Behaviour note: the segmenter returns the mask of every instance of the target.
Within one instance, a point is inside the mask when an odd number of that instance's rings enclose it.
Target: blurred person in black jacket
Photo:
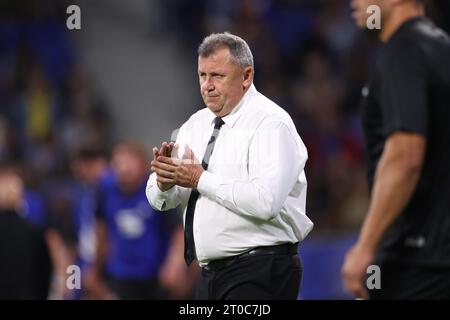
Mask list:
[[[0,167],[0,299],[46,299],[48,295],[51,272],[51,265],[47,246],[42,231],[37,228],[19,214],[22,209],[23,189],[23,183],[19,176],[9,169]]]

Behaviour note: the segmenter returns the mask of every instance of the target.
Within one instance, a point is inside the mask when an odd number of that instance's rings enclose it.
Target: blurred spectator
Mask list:
[[[100,277],[104,266],[105,276],[112,292],[120,299],[165,299],[171,297],[161,284],[170,284],[174,280],[178,281],[178,288],[172,285],[170,289],[180,289],[184,295],[190,292],[185,289],[184,281],[191,290],[193,281],[186,269],[182,255],[177,248],[183,248],[183,238],[180,234],[180,217],[175,213],[163,215],[155,213],[148,203],[145,192],[148,172],[148,164],[146,152],[141,146],[133,142],[121,142],[114,149],[112,159],[112,171],[102,179],[99,189],[97,213],[98,221],[97,228],[98,240],[97,263],[97,276]],[[169,259],[165,265],[168,271],[164,272],[161,268],[166,260],[171,241],[175,241],[173,248],[177,253]],[[178,278],[167,279],[168,275]]]
[[[98,279],[92,276],[95,257],[96,242],[94,213],[96,207],[95,196],[99,181],[106,172],[108,167],[106,152],[100,148],[92,146],[84,146],[77,151],[71,162],[72,173],[75,180],[71,182],[70,191],[70,214],[64,215],[63,221],[52,221],[56,224],[50,236],[53,244],[59,255],[55,256],[59,279],[66,280],[67,276],[66,270],[69,265],[75,265],[79,267],[81,272],[81,289],[67,290],[64,280],[56,290],[63,299],[101,299],[107,297],[107,289],[105,283],[95,281]],[[65,219],[68,226],[63,227]]]
[[[325,48],[319,44],[315,44],[299,58],[300,68],[300,76],[292,85],[292,95],[295,109],[291,111],[298,123],[310,155],[307,164],[308,178],[315,183],[310,184],[308,199],[308,211],[322,231],[343,230],[349,229],[357,225],[364,211],[365,197],[364,191],[365,187],[361,166],[361,133],[354,116],[343,113],[342,108],[346,92],[343,80],[336,75]],[[352,207],[348,203],[350,199],[359,205]]]
[[[77,150],[84,145],[103,145],[105,149],[110,147],[113,139],[112,134],[112,126],[110,116],[108,112],[108,107],[101,97],[93,90],[89,77],[80,65],[74,65],[68,73],[63,92],[64,108],[67,112],[69,116],[57,126],[60,145],[66,154],[72,154]]]
[[[102,103],[102,99],[92,93],[91,84],[78,66],[74,63],[75,51],[65,25],[67,1],[53,0],[40,0],[39,5],[21,1],[7,1],[3,4],[0,19],[0,161],[7,160],[21,165],[20,174],[24,180],[24,187],[21,208],[17,213],[42,232],[48,246],[54,270],[49,299],[73,298],[72,292],[67,291],[65,284],[67,266],[75,263],[78,239],[78,225],[74,213],[79,209],[75,206],[81,191],[70,177],[69,164],[70,155],[82,145],[88,143],[108,147],[112,142],[108,112]]]
[[[20,177],[8,169],[0,168],[0,299],[46,299],[48,295],[51,271],[50,259],[43,232],[34,226],[28,221],[20,216],[19,212],[22,210],[24,189]]]

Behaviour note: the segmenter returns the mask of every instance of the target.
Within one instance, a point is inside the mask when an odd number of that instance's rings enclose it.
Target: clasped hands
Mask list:
[[[196,188],[201,175],[204,169],[187,144],[185,147],[184,153],[181,159],[177,157],[178,151],[178,145],[172,142],[169,143],[163,142],[160,149],[156,147],[153,148],[153,159],[151,162],[151,170],[156,173],[156,178],[159,189],[164,192],[176,185],[188,188]]]

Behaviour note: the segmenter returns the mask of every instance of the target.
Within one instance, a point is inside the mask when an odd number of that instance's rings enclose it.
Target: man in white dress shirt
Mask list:
[[[151,205],[157,210],[164,211],[181,205],[185,214],[185,259],[188,266],[195,258],[203,269],[196,293],[198,299],[297,299],[302,273],[302,266],[298,253],[298,243],[304,239],[312,228],[313,224],[306,215],[305,208],[307,184],[304,169],[307,158],[307,151],[289,115],[280,107],[257,91],[253,83],[254,70],[252,54],[245,40],[228,33],[212,34],[204,39],[198,50],[198,72],[201,94],[206,106],[192,115],[180,128],[176,142],[163,142],[160,148],[153,148],[152,172],[147,187],[147,196]]]

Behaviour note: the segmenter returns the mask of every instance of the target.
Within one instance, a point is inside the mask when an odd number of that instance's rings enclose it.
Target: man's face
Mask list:
[[[76,159],[72,164],[72,171],[75,177],[81,181],[85,183],[91,184],[95,184],[98,180],[102,174],[105,169],[106,171],[107,165],[107,161],[101,157],[90,159]]]
[[[21,178],[14,173],[10,172],[0,173],[0,209],[18,209],[21,204],[23,196],[23,184]]]
[[[230,113],[240,100],[245,93],[245,88],[249,87],[251,83],[253,75],[253,68],[250,67],[242,68],[232,61],[228,47],[219,48],[207,57],[198,56],[198,70],[201,94],[205,104],[216,116],[223,117]]]
[[[139,187],[143,180],[146,175],[146,168],[144,160],[136,154],[128,150],[123,149],[119,149],[114,153],[112,161],[112,166],[117,176],[120,187],[125,191],[129,192],[133,192],[135,188]]]

